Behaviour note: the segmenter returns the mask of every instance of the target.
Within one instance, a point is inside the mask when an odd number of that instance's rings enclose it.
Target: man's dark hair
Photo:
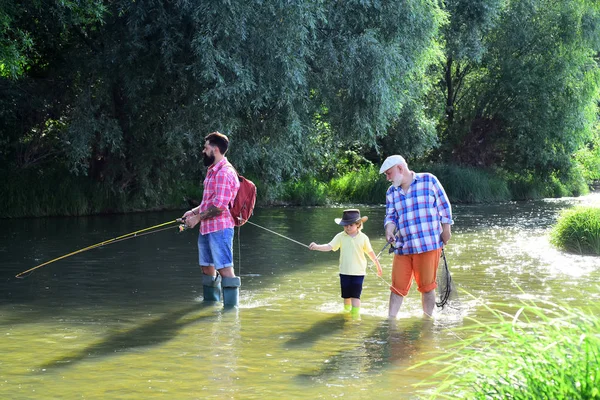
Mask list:
[[[223,155],[227,152],[229,144],[229,140],[227,136],[217,131],[216,131],[209,134],[205,137],[205,141],[208,141],[210,145],[218,147],[222,155]]]

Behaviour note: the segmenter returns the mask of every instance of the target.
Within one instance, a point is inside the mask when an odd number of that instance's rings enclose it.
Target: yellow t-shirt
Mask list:
[[[334,237],[329,244],[334,252],[341,248],[340,253],[340,273],[347,275],[365,275],[366,273],[367,262],[365,254],[373,251],[368,237],[360,231],[358,233],[355,237],[350,237],[344,230]]]

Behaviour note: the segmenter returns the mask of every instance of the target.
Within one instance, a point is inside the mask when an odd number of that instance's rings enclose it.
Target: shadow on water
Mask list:
[[[347,375],[355,376],[363,374],[378,373],[387,368],[399,366],[403,364],[408,365],[412,359],[430,345],[434,328],[434,320],[422,318],[410,319],[412,320],[398,321],[387,320],[379,322],[376,328],[359,343],[350,348],[340,350],[322,361],[322,366],[312,372],[297,375],[295,379],[304,380],[326,380],[332,376]]]
[[[294,338],[289,340],[286,344],[290,346],[299,347],[308,346],[308,345],[317,341],[323,336],[327,336],[332,335],[338,331],[343,330],[346,320],[345,315],[337,314],[326,319],[319,321],[311,326],[309,329],[296,333]]]
[[[202,314],[185,317],[189,314],[209,308],[214,308],[214,303],[201,303],[175,311],[166,313],[162,316],[128,330],[114,333],[106,338],[79,351],[50,361],[40,366],[41,370],[57,369],[69,367],[86,360],[92,361],[98,358],[109,356],[120,352],[142,347],[156,346],[174,338],[180,330],[186,326],[202,320],[214,318],[215,314]]]

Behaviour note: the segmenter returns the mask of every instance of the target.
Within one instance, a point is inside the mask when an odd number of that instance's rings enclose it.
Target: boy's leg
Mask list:
[[[352,307],[351,300],[350,298],[344,298],[344,312],[350,312]]]

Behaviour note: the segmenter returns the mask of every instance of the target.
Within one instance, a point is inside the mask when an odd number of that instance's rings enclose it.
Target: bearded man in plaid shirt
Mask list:
[[[188,211],[183,215],[182,219],[200,219],[200,233],[198,239],[199,263],[203,273],[203,293],[204,301],[220,301],[221,285],[223,289],[223,303],[227,306],[237,306],[239,296],[240,278],[235,276],[233,268],[233,240],[235,223],[229,209],[237,194],[240,185],[237,172],[224,155],[228,151],[229,141],[227,136],[218,132],[213,132],[206,136],[203,152],[203,162],[208,168],[204,182],[202,202],[198,207]]]
[[[392,184],[386,192],[386,213],[384,224],[387,241],[395,248],[392,269],[392,281],[389,305],[389,317],[395,319],[405,297],[408,293],[414,278],[421,293],[423,311],[426,316],[432,316],[435,303],[436,274],[442,249],[451,238],[452,212],[450,203],[442,186],[436,177],[429,173],[416,173],[410,170],[404,158],[398,154],[387,158],[379,169]]]

